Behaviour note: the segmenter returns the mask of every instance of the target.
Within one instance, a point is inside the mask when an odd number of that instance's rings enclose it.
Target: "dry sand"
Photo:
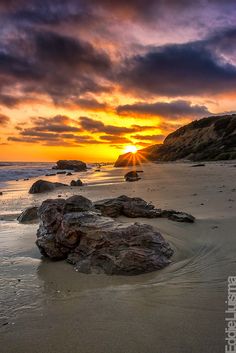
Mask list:
[[[150,164],[143,167],[142,181],[127,184],[122,177],[129,168],[114,169],[106,166],[101,173],[83,173],[78,175],[89,184],[83,188],[61,189],[49,194],[29,195],[27,191],[34,180],[7,183],[4,189],[4,195],[0,197],[0,294],[1,306],[0,331],[1,353],[8,353],[196,353],[224,353],[225,305],[227,286],[227,276],[236,274],[235,252],[236,248],[236,169],[232,163],[208,163],[205,167],[193,168],[188,164],[181,163],[169,164]],[[131,277],[96,275],[87,275],[76,272],[71,265],[61,262],[51,262],[41,258],[37,248],[34,243],[37,224],[19,225],[15,219],[17,214],[28,205],[40,204],[43,199],[57,197],[60,193],[63,197],[79,193],[93,200],[125,194],[129,196],[139,196],[161,208],[172,208],[192,213],[197,219],[195,224],[186,224],[176,223],[165,219],[139,220],[151,224],[159,229],[175,250],[172,264],[163,270],[143,275]],[[52,181],[69,181],[73,177],[60,176],[46,178]],[[123,218],[124,223],[132,220]]]

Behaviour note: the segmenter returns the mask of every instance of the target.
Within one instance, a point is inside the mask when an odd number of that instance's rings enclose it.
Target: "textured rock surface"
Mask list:
[[[60,160],[57,162],[56,169],[68,170],[81,171],[87,170],[86,162],[85,164],[84,162],[77,160]]]
[[[153,271],[164,267],[169,264],[173,251],[170,246],[164,239],[160,233],[156,231],[149,225],[136,223],[132,224],[124,224],[116,222],[112,218],[102,216],[97,212],[93,210],[93,206],[91,202],[81,196],[78,196],[67,200],[61,199],[44,201],[39,210],[40,222],[40,226],[37,233],[37,244],[42,254],[53,259],[65,259],[76,266],[80,272],[89,273],[94,272],[98,273],[132,275]]]
[[[25,209],[17,219],[19,223],[25,223],[35,221],[39,220],[38,219],[38,207],[34,206],[33,207],[29,207]]]
[[[124,177],[126,181],[131,182],[137,181],[141,179],[136,171],[131,171],[127,173],[126,173]]]
[[[184,212],[180,212],[173,210],[160,210],[160,217],[165,218],[167,218],[173,221],[179,222],[194,223],[195,219],[196,218],[189,214]]]
[[[229,160],[236,159],[236,114],[231,115],[214,116],[194,121],[189,124],[182,127],[167,136],[163,144],[154,145],[144,149],[140,150],[133,156],[129,153],[125,155],[120,156],[116,162],[115,167],[138,164],[132,159],[146,161],[173,161],[181,159],[186,159],[194,161],[213,160]]]
[[[153,205],[140,198],[131,198],[123,195],[116,198],[106,199],[98,201],[94,203],[94,207],[99,210],[100,210],[103,216],[107,216],[115,218],[121,215],[124,215],[128,217],[134,218],[138,217],[155,218],[160,215],[160,211],[155,209]]]
[[[187,213],[173,210],[167,210],[157,209],[151,204],[140,198],[131,198],[124,195],[111,199],[106,199],[98,201],[94,203],[94,207],[101,211],[102,215],[112,217],[114,218],[123,215],[127,217],[134,218],[140,217],[149,218],[167,218],[174,221],[181,222],[193,223],[195,219],[193,216]]]
[[[70,184],[72,186],[83,186],[83,182],[79,179],[77,180],[72,180]]]
[[[68,185],[61,183],[56,182],[52,182],[41,180],[37,180],[31,187],[29,191],[30,194],[33,194],[46,192],[50,191],[55,190],[55,188],[59,187],[68,186]]]
[[[190,167],[205,167],[205,164],[201,163],[199,164],[195,164]]]

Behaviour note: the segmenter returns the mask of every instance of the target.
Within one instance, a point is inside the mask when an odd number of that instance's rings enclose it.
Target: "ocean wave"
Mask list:
[[[17,162],[1,162],[0,165],[0,182],[3,182],[16,180],[36,177],[44,175],[50,172],[53,165],[53,163],[49,163]]]

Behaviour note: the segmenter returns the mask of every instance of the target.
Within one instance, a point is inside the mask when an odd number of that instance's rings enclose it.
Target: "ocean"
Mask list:
[[[0,183],[8,181],[18,180],[23,179],[41,176],[51,172],[52,166],[56,164],[55,163],[37,162],[0,162]]]

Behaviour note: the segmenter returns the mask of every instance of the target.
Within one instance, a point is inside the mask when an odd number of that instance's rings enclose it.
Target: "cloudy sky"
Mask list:
[[[185,0],[66,0],[0,0],[0,7],[0,160],[44,160],[51,161],[61,158],[76,158],[88,161],[112,161],[129,145],[135,145],[140,148],[156,143],[161,143],[167,134],[189,121],[209,115],[235,111],[236,85],[236,0],[201,0],[197,1]]]

